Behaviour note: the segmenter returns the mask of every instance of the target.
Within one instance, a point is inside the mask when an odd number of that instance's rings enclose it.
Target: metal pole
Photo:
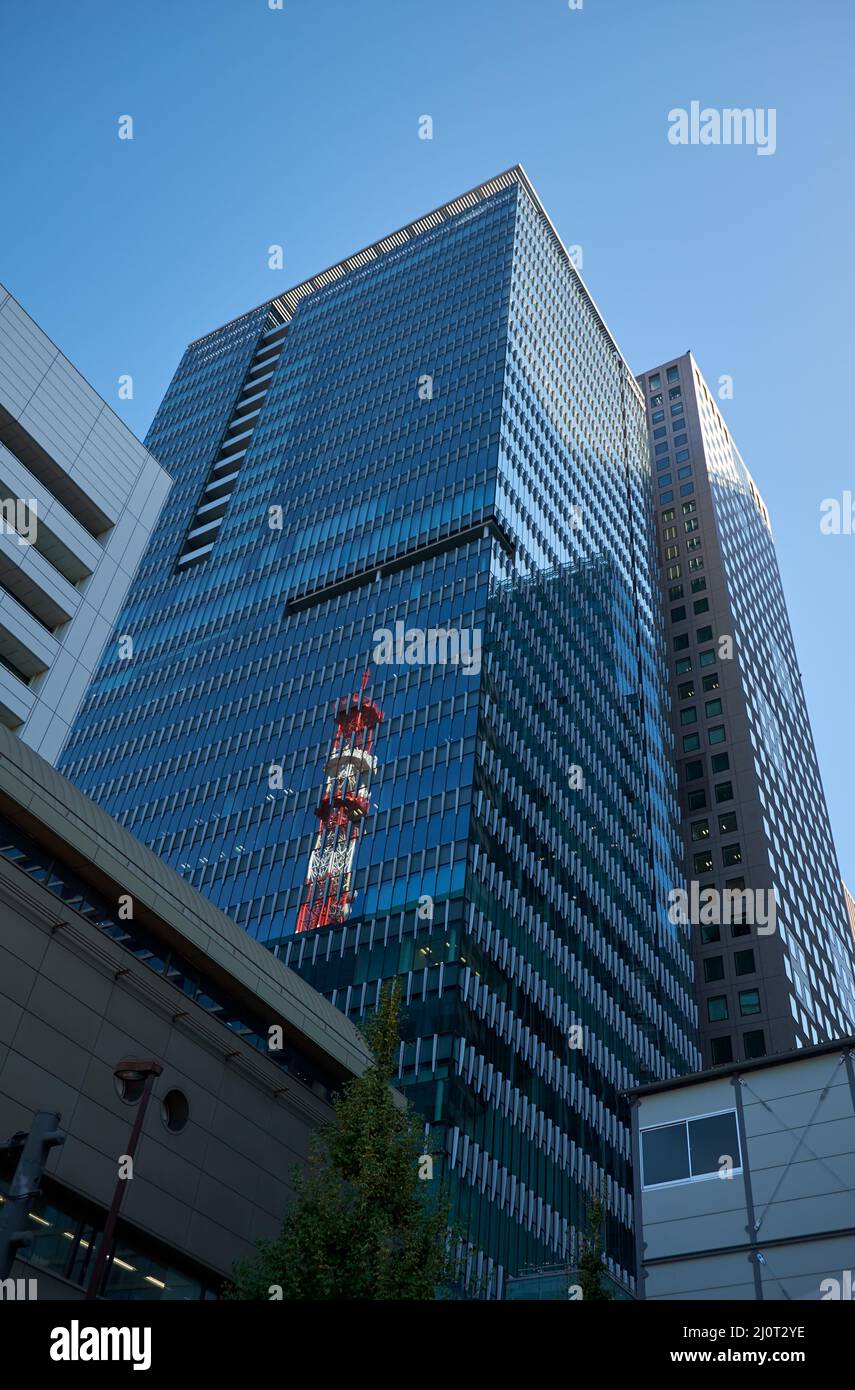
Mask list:
[[[102,1236],[98,1248],[89,1284],[85,1297],[87,1301],[98,1298],[106,1267],[109,1253],[112,1247],[119,1211],[123,1200],[127,1179],[118,1178]],[[133,1160],[142,1129],[148,1102],[156,1074],[150,1070],[146,1076],[143,1093],[134,1120],[126,1155]]]

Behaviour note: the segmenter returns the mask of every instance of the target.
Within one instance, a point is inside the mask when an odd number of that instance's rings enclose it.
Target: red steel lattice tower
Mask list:
[[[317,811],[319,829],[309,862],[306,884],[306,895],[298,916],[296,932],[302,932],[346,920],[352,902],[351,879],[356,846],[362,823],[370,808],[370,785],[378,761],[372,750],[376,731],[384,716],[382,710],[365,693],[369,675],[366,669],[362,679],[361,692],[342,699],[335,713],[336,730],[324,771],[325,786]]]

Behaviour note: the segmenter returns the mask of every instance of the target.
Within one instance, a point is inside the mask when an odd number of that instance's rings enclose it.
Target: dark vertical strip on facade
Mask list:
[[[756,1217],[753,1198],[742,1092],[742,1076],[734,1075],[731,1079],[735,1097],[745,1194],[746,1211],[748,1222],[746,1229],[752,1249],[751,1259],[755,1291],[756,1301],[764,1301],[763,1284],[757,1257],[757,1244]]]
[[[646,1299],[646,1282],[647,1274],[644,1265],[644,1251],[646,1247],[643,1237],[642,1185],[640,1155],[639,1110],[639,1103],[637,1099],[631,1101],[631,1145],[633,1180],[633,1198],[634,1240],[636,1272],[636,1292],[638,1299]]]

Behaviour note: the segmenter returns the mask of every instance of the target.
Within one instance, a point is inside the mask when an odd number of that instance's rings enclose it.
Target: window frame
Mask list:
[[[738,1113],[734,1106],[723,1109],[691,1115],[681,1120],[672,1120],[656,1125],[639,1126],[639,1151],[640,1185],[641,1191],[652,1191],[720,1179],[720,1169],[713,1172],[696,1175],[691,1174],[685,1178],[670,1179],[664,1182],[646,1183],[643,1135],[657,1129],[671,1128],[683,1123],[686,1127],[687,1149],[690,1169],[691,1167],[691,1145],[688,1130],[689,1124],[694,1121],[712,1118],[722,1115],[733,1115],[738,1149],[738,1164],[731,1171],[731,1176],[743,1175],[742,1141]]]

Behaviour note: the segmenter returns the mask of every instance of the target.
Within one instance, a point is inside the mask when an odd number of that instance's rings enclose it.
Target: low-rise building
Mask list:
[[[115,1073],[125,1057],[156,1059],[160,1066],[124,1197],[113,1254],[104,1286],[106,1298],[198,1298],[214,1296],[236,1260],[253,1255],[255,1241],[278,1233],[298,1166],[305,1164],[312,1135],[331,1114],[331,1095],[346,1079],[362,1071],[370,1058],[361,1034],[347,1018],[9,732],[0,725],[0,1146],[0,1194],[7,1192],[18,1154],[6,1141],[30,1128],[36,1111],[57,1111],[67,1139],[48,1157],[42,1191],[29,1218],[35,1240],[11,1269],[25,1293],[34,1277],[40,1298],[82,1298],[123,1162],[142,1086]]]
[[[643,1086],[628,1092],[633,1118],[634,1197],[639,1298],[663,1300],[814,1300],[852,1297],[855,1262],[855,1037]]]

